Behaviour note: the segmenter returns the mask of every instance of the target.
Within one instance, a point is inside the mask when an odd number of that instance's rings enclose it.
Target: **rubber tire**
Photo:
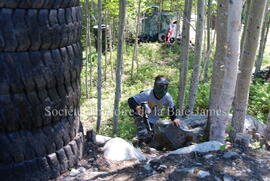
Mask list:
[[[163,37],[167,38],[166,37],[166,34],[164,33],[159,33],[158,36],[158,41],[161,43],[165,42],[165,39]]]
[[[0,71],[0,104],[2,105],[0,108],[0,124],[5,126],[0,127],[0,133],[7,133],[20,130],[27,130],[39,128],[53,123],[59,121],[63,117],[56,116],[52,117],[48,117],[49,111],[55,109],[60,110],[79,104],[80,90],[80,71],[82,66],[81,49],[80,43],[78,43],[67,47],[50,51],[43,51],[20,53],[0,53],[0,67],[4,67]]]
[[[46,50],[60,48],[70,45],[79,41],[81,36],[81,6],[69,8],[63,9],[43,9],[39,10],[31,9],[27,10],[23,9],[18,9],[0,8],[0,52],[16,52],[29,51]]]
[[[175,38],[173,36],[172,38],[170,38],[169,42],[171,43],[169,44],[174,44],[175,42]]]
[[[55,152],[43,157],[37,157],[33,159],[13,164],[4,165],[0,165],[0,180],[11,181],[46,181],[50,179],[53,179],[57,177],[68,169],[77,166],[80,159],[81,159],[82,151],[84,140],[83,134],[81,132],[76,135],[76,137],[65,146]]]
[[[9,8],[32,9],[50,9],[67,8],[77,6],[78,6],[80,1],[78,0],[0,0],[0,8]]]
[[[80,127],[80,123],[79,116],[72,116],[74,117],[65,118],[61,121],[55,124],[44,127],[39,129],[29,131],[27,130],[19,131],[12,133],[0,135],[0,144],[2,148],[0,150],[0,165],[5,165],[17,163],[33,159],[37,157],[42,157],[55,152],[60,149],[64,146],[68,144],[76,135],[79,131]]]

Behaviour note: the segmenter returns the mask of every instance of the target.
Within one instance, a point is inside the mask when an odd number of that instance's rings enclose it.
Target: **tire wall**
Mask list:
[[[69,168],[75,167],[82,156],[83,148],[83,131],[79,116],[80,94],[80,74],[82,66],[82,48],[80,43],[82,19],[81,11],[81,7],[78,0],[0,0],[0,180],[43,180],[54,179]]]

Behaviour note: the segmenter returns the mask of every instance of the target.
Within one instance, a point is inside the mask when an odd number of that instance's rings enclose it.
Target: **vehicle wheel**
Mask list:
[[[164,33],[159,33],[158,36],[158,41],[161,43],[165,42],[166,38],[166,34]]]

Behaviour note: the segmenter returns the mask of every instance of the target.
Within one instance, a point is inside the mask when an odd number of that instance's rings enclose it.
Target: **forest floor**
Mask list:
[[[74,175],[74,171],[64,173],[56,180],[61,181],[95,181],[93,180],[102,181],[178,181],[182,180],[187,181],[199,180],[216,181],[235,181],[239,180],[244,181],[270,181],[270,152],[263,150],[241,149],[231,148],[221,151],[205,153],[195,153],[180,155],[172,155],[161,157],[160,156],[166,153],[162,151],[158,152],[150,153],[145,149],[142,150],[148,160],[140,162],[135,160],[116,162],[109,162],[104,159],[103,154],[100,147],[93,149],[93,146],[91,154],[83,159],[79,164],[77,174]]]

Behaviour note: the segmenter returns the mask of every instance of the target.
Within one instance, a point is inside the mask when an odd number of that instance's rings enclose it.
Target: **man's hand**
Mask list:
[[[181,124],[180,120],[178,119],[174,119],[173,121],[176,126],[179,127]]]

